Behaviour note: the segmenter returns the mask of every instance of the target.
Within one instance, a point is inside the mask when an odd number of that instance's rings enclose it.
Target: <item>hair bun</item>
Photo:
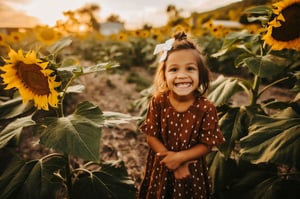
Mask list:
[[[185,32],[179,32],[174,35],[175,40],[180,40],[178,41],[183,40],[187,39],[187,36]]]

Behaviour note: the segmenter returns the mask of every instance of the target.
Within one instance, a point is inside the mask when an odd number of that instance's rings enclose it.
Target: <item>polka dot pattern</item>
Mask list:
[[[224,138],[219,129],[218,120],[216,109],[212,103],[203,97],[198,97],[193,104],[184,112],[178,112],[170,103],[167,93],[163,93],[152,98],[150,103],[145,121],[140,127],[141,131],[148,135],[155,136],[171,151],[178,151],[185,150],[201,143],[211,146],[215,146],[224,143]],[[159,164],[160,160],[150,148],[148,156],[145,175],[140,189],[139,198],[147,199],[158,198],[156,199],[165,198],[175,199],[180,198],[209,198],[211,187],[210,179],[204,157],[200,158],[189,166],[191,174],[190,178],[178,180],[174,178],[173,172],[168,170],[167,168]]]

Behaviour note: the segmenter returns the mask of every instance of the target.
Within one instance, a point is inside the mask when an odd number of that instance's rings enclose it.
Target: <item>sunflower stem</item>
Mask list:
[[[60,104],[60,113],[63,118],[64,116],[64,107],[63,103],[65,96],[67,92],[67,90],[68,88],[76,77],[77,76],[73,74],[73,75],[66,85],[63,91],[63,92]]]
[[[251,106],[254,106],[256,103],[259,96],[258,94],[259,88],[260,83],[261,79],[258,75],[255,75],[252,89],[252,93]]]

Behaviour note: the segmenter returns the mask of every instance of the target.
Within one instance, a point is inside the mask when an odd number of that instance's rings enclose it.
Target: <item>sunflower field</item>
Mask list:
[[[250,5],[245,1],[234,4],[225,11],[221,9],[201,14],[192,13],[190,17],[172,19],[163,27],[155,28],[146,26],[137,30],[124,30],[114,34],[104,35],[95,30],[81,31],[68,30],[64,27],[38,26],[31,29],[0,34],[0,199],[7,199],[30,198],[30,199],[59,198],[77,199],[86,198],[136,198],[140,181],[129,170],[129,163],[121,158],[106,160],[101,157],[101,142],[104,132],[113,134],[113,129],[121,125],[135,124],[132,137],[142,136],[137,127],[145,116],[152,88],[146,77],[140,77],[133,72],[133,68],[142,68],[151,79],[156,68],[157,60],[153,53],[156,44],[163,42],[179,31],[183,31],[193,36],[202,48],[207,57],[207,64],[214,75],[207,97],[217,106],[220,128],[227,141],[206,157],[213,185],[213,194],[215,199],[283,199],[293,199],[300,198],[300,27],[300,0],[283,0],[279,1],[262,1],[257,5]],[[84,98],[87,89],[93,85],[84,84],[83,78],[91,76],[108,77],[117,74],[124,75],[126,70],[130,74],[126,83],[134,83],[139,96],[133,99],[134,93],[125,93],[131,101],[129,111],[105,111],[98,104]],[[42,147],[42,151],[36,158],[28,157],[22,149],[24,135],[37,138],[35,143],[26,143],[28,148]],[[286,92],[287,100],[264,95],[274,88],[283,88]],[[107,80],[102,86],[113,92],[117,83]],[[238,22],[240,26],[230,26],[215,22],[224,20]],[[137,139],[131,139],[132,145],[140,146]],[[136,165],[142,172],[144,165]],[[96,91],[92,91],[92,95],[98,95]],[[108,142],[118,142],[118,140],[108,140]]]

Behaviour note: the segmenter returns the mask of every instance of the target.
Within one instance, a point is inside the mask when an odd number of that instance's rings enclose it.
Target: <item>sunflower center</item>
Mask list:
[[[300,37],[300,4],[296,4],[296,3],[289,6],[282,10],[282,13],[281,13],[284,17],[285,21],[280,23],[282,24],[281,26],[276,28],[274,27],[273,26],[272,37],[279,41],[290,41],[296,39]]]
[[[50,94],[49,84],[48,83],[48,79],[41,71],[41,67],[35,64],[26,64],[22,62],[18,62],[16,65],[18,75],[22,81],[23,81],[27,88],[28,88],[34,93],[40,95],[45,95]]]

